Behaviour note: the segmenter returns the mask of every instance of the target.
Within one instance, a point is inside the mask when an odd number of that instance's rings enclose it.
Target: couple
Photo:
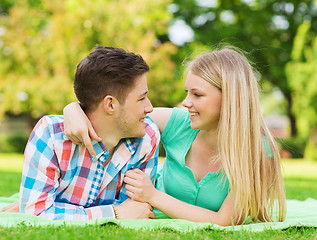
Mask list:
[[[182,104],[188,111],[176,108],[153,108],[147,96],[147,86],[145,74],[149,69],[142,57],[118,48],[99,46],[77,65],[74,84],[75,93],[81,105],[74,103],[64,109],[65,120],[60,116],[47,116],[41,119],[32,132],[26,148],[20,193],[20,212],[42,216],[51,219],[63,219],[84,220],[108,217],[123,219],[132,218],[154,218],[153,207],[170,217],[199,222],[210,222],[224,226],[243,223],[247,220],[256,221],[272,221],[271,215],[274,207],[278,207],[278,220],[283,221],[285,217],[285,197],[281,174],[279,156],[276,145],[263,120],[260,109],[257,82],[252,68],[244,56],[231,48],[226,48],[201,55],[188,64],[185,88],[188,95]],[[166,158],[162,169],[156,175],[160,132],[163,144],[166,150]],[[90,143],[90,137],[95,140]],[[156,178],[156,188],[153,184]]]

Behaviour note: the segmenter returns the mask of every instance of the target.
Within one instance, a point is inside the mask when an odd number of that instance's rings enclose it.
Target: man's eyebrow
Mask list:
[[[146,91],[138,96],[140,96],[140,97],[144,96],[148,94],[148,91]]]

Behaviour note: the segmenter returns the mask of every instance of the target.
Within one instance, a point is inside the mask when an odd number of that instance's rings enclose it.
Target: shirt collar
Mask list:
[[[124,144],[127,149],[128,149],[132,156],[135,152],[137,147],[137,144],[134,138],[124,138],[126,139],[121,139],[118,145],[118,146],[122,144]]]
[[[94,150],[95,150],[96,156],[94,157],[89,153],[91,157],[93,162],[97,161],[103,154],[109,154],[109,152],[105,146],[101,141],[99,142],[98,142],[95,140],[92,141],[92,142]]]
[[[97,161],[103,154],[109,155],[109,152],[105,146],[101,141],[99,142],[98,142],[95,140],[92,141],[92,142],[94,150],[95,150],[96,156],[94,157],[89,153],[91,157],[93,162]],[[124,145],[129,151],[132,156],[135,152],[137,147],[137,144],[134,138],[126,138],[120,140],[116,148],[116,151],[121,145],[125,144]]]

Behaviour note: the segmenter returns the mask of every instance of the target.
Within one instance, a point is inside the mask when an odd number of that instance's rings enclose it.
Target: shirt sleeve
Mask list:
[[[187,110],[182,109],[174,107],[171,115],[162,133],[161,138],[163,145],[169,144],[169,143],[174,141],[178,137],[178,133],[186,131],[186,129],[190,129],[190,120],[188,116],[189,115]]]
[[[49,117],[43,117],[36,125],[31,134],[25,150],[22,177],[20,189],[20,212],[22,213],[36,215],[49,219],[56,220],[86,220],[110,217],[114,217],[114,213],[111,205],[97,206],[85,208],[85,207],[63,202],[56,202],[56,195],[59,185],[59,179],[61,174],[59,168],[58,160],[54,151],[54,136]]]
[[[140,161],[137,167],[146,173],[150,178],[154,185],[157,171],[158,159],[159,151],[160,133],[158,128],[151,118],[150,124],[147,127],[147,132],[149,132],[150,138],[150,147],[147,153],[144,158]]]

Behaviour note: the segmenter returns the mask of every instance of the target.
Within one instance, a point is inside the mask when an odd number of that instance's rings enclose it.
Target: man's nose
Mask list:
[[[149,99],[147,97],[147,103],[145,108],[145,112],[148,113],[152,112],[153,111],[153,107]]]

